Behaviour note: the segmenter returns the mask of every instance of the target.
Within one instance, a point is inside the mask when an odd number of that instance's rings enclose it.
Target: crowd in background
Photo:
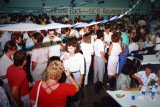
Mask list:
[[[58,107],[62,106],[66,106],[66,101],[68,107],[73,105],[77,107],[80,106],[81,98],[81,92],[80,94],[81,87],[86,87],[88,84],[88,76],[89,72],[93,72],[93,83],[99,81],[103,82],[106,78],[104,76],[106,72],[108,77],[107,85],[113,89],[121,90],[132,87],[131,85],[132,79],[136,79],[140,85],[146,85],[150,80],[154,80],[155,82],[160,83],[159,76],[152,72],[152,65],[148,64],[144,71],[138,71],[139,69],[131,64],[126,64],[127,56],[132,53],[137,54],[142,54],[159,52],[160,48],[160,17],[144,15],[127,15],[119,19],[102,24],[96,24],[91,26],[78,28],[64,28],[35,31],[18,32],[8,31],[0,31],[1,33],[0,43],[1,43],[2,56],[0,60],[0,77],[3,82],[0,93],[3,93],[4,97],[0,96],[3,106],[14,106],[12,107],[24,106],[28,107],[35,104],[38,86],[41,85],[39,95],[38,106],[54,106]],[[69,19],[67,15],[57,18],[54,16],[49,17],[45,14],[39,15],[37,16],[32,14],[28,15],[16,14],[9,14],[8,17],[2,16],[0,20],[0,24],[21,23],[32,23],[44,25],[50,23],[73,24],[80,22],[88,22],[105,20],[98,15],[97,15],[96,19],[87,20],[84,16],[75,17],[74,20]],[[154,44],[151,48],[147,48],[148,43]],[[52,100],[55,100],[54,105]],[[43,80],[42,84],[40,80]],[[66,97],[71,96],[73,97]]]

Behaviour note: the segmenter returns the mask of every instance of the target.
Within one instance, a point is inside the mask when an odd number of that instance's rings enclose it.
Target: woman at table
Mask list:
[[[60,61],[56,60],[54,61],[52,61],[47,68],[46,73],[47,71],[47,78],[44,82],[43,80],[42,83],[40,87],[39,95],[38,100],[38,107],[66,107],[66,104],[67,96],[73,96],[79,91],[79,87],[75,80],[74,80],[70,74],[69,70],[68,69],[64,69],[63,65]],[[34,105],[36,100],[37,91],[40,81],[37,81],[35,85],[29,94],[31,100],[31,104]],[[71,83],[71,85],[66,83],[59,83],[58,81],[61,77],[61,75],[63,72],[64,71],[67,77]]]
[[[152,65],[151,64],[147,64],[145,70],[146,71],[140,71],[132,75],[133,78],[137,79],[140,85],[148,85],[148,83],[149,83],[151,79],[155,81],[159,84],[160,84],[160,81],[159,83],[158,78],[156,74],[155,73],[151,73],[152,71]]]
[[[121,73],[118,77],[116,81],[116,89],[119,90],[123,90],[125,88],[130,88],[131,83],[131,79],[130,76],[131,72],[129,71],[131,71],[131,67],[130,64],[125,64],[122,69]]]

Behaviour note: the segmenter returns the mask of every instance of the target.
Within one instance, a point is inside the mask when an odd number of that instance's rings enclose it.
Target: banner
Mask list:
[[[65,7],[57,9],[58,8],[50,7],[44,7],[44,12],[49,15],[98,15],[96,14],[103,15],[118,15],[122,14],[128,10],[130,8],[106,8],[100,7],[102,8],[98,7]]]

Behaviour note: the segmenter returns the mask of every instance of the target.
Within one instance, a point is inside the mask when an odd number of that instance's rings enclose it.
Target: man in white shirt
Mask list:
[[[12,57],[15,52],[16,52],[17,48],[16,44],[12,41],[7,41],[5,44],[4,49],[5,53],[4,54],[0,59],[0,76],[3,82],[3,87],[6,93],[7,94],[9,99],[12,106],[15,107],[17,106],[17,104],[12,95],[10,89],[8,82],[8,79],[6,75],[8,67],[13,64],[13,59]]]
[[[102,30],[98,30],[97,33],[97,39],[94,43],[94,49],[95,53],[94,60],[94,82],[95,84],[98,80],[99,81],[103,82],[103,78],[105,71],[105,63],[107,63],[107,61],[104,55],[104,43],[103,42],[104,38],[103,31]]]
[[[51,45],[49,48],[50,52],[49,53],[49,57],[56,56],[60,57],[61,53],[60,50],[65,50],[65,46],[63,45],[61,39],[59,37],[55,36],[56,34],[55,33],[55,29],[49,29],[48,31],[48,35],[43,39],[43,43],[50,43]]]
[[[135,39],[132,38],[128,47],[129,49],[129,54],[133,51],[138,51],[139,47],[139,46],[136,42],[135,44]]]
[[[108,58],[108,54],[107,51],[108,53],[110,43],[112,42],[111,37],[113,33],[111,32],[110,31],[110,25],[105,25],[104,37],[105,49],[105,56],[107,60]]]

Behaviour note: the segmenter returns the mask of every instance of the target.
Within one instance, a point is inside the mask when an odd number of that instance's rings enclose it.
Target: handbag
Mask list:
[[[39,92],[42,81],[40,81],[38,88],[36,99],[35,105],[31,106],[34,107],[39,107],[37,105],[39,94]]]

